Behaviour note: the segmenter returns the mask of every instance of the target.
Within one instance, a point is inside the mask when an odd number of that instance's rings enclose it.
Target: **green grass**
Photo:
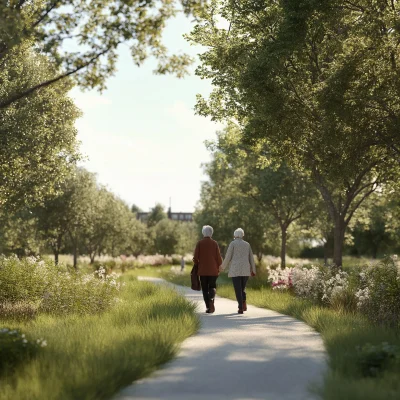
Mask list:
[[[361,315],[327,308],[315,304],[310,301],[298,298],[287,292],[272,291],[267,285],[265,277],[250,279],[247,291],[248,303],[260,307],[271,309],[284,314],[292,316],[305,322],[321,334],[329,357],[329,371],[326,376],[324,385],[320,392],[322,398],[326,400],[389,400],[400,399],[400,382],[399,378],[400,370],[399,366],[394,365],[385,371],[381,376],[374,378],[366,378],[362,376],[358,359],[357,346],[361,346],[367,343],[376,344],[387,342],[400,347],[400,332],[374,325]],[[218,285],[217,292],[219,296],[235,299],[234,291],[231,283],[225,273],[218,278]],[[166,268],[159,274],[164,278],[177,284],[189,286],[190,282],[189,271],[184,274],[173,274]]]
[[[55,317],[43,315],[28,323],[4,321],[0,321],[0,327],[20,328],[30,338],[45,338],[48,344],[36,358],[18,367],[14,374],[0,378],[0,400],[95,399],[108,399],[119,389],[148,374],[174,356],[180,342],[197,331],[199,327],[199,321],[196,315],[194,306],[171,290],[145,282],[138,282],[131,272],[122,277],[126,284],[121,293],[119,303],[107,312],[91,316],[75,316]]]

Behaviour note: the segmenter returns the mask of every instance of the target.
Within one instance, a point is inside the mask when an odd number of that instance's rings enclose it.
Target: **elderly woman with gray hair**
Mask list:
[[[206,306],[206,313],[213,313],[215,309],[214,301],[216,292],[216,283],[219,273],[219,267],[222,263],[222,259],[219,248],[218,243],[210,237],[213,235],[213,228],[207,225],[202,228],[203,239],[198,242],[196,246],[193,259],[194,263],[198,265],[198,274],[200,278],[204,301]]]
[[[243,229],[239,228],[234,231],[234,239],[230,244],[227,251],[226,256],[219,270],[225,270],[229,265],[228,277],[232,278],[233,285],[238,303],[238,313],[243,315],[243,311],[247,311],[246,297],[246,293],[245,289],[249,276],[255,276],[256,272],[256,268],[252,251],[250,244],[243,240],[244,233]]]

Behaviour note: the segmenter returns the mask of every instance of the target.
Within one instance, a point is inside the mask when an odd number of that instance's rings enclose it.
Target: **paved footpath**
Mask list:
[[[177,357],[147,378],[143,379],[124,389],[116,396],[115,400],[278,400],[307,400],[316,398],[309,389],[321,383],[326,369],[326,356],[321,337],[307,325],[293,318],[268,310],[248,305],[248,311],[241,315],[237,315],[237,302],[219,297],[215,299],[216,313],[206,314],[201,292],[197,292],[178,286],[173,286],[188,299],[198,304],[198,311],[201,317],[201,329],[197,334],[184,341]],[[140,278],[158,283],[163,281],[157,278]]]

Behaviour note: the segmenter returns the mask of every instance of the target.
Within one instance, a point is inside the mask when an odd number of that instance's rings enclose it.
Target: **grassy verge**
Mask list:
[[[326,377],[324,386],[321,390],[321,398],[328,400],[348,399],[355,400],[396,400],[400,398],[400,382],[398,378],[400,371],[399,365],[394,364],[387,367],[378,377],[365,377],[362,373],[359,353],[357,347],[368,343],[376,345],[386,342],[393,345],[400,346],[400,339],[399,332],[379,326],[374,325],[361,315],[349,313],[320,306],[306,300],[299,299],[286,292],[272,291],[265,283],[265,279],[250,279],[247,292],[249,304],[274,310],[281,313],[292,316],[305,322],[321,334],[329,357],[330,369]],[[173,274],[170,269],[165,268],[157,273],[164,278],[177,284],[189,286],[190,281],[187,270],[184,274]],[[224,273],[218,278],[218,295],[235,300],[232,284]],[[148,272],[155,274],[154,268]],[[145,269],[142,274],[146,273]]]
[[[173,357],[180,342],[197,331],[199,323],[193,306],[173,291],[144,282],[138,282],[132,274],[128,273],[122,278],[126,284],[121,293],[119,303],[107,312],[97,315],[56,317],[41,315],[31,322],[15,322],[0,320],[0,327],[19,328],[30,337],[46,339],[48,344],[36,358],[19,366],[13,374],[3,375],[0,381],[0,400],[93,399],[107,399],[124,386],[148,374]]]

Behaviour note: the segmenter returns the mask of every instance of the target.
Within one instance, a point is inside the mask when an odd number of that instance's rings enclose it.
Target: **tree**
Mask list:
[[[137,213],[142,211],[137,205],[133,204],[132,203],[131,209],[130,207],[132,213],[136,215]]]
[[[23,210],[13,214],[7,213],[0,215],[0,254],[15,254],[19,257],[22,257],[30,255],[38,255],[43,244],[40,236],[38,232],[37,221],[36,217],[29,210]]]
[[[147,218],[147,225],[149,228],[153,227],[159,222],[162,220],[167,218],[167,215],[165,211],[164,206],[163,207],[160,203],[156,204],[154,208],[152,208]]]
[[[262,255],[268,252],[275,252],[277,238],[279,234],[276,228],[276,224],[270,211],[260,202],[255,200],[256,196],[255,192],[256,188],[252,182],[252,175],[259,172],[253,163],[252,157],[239,145],[240,137],[237,127],[231,124],[220,133],[219,132],[217,142],[207,144],[209,149],[214,154],[211,162],[205,166],[205,170],[210,180],[203,183],[201,192],[200,207],[195,214],[195,221],[200,225],[211,224],[215,229],[213,237],[217,240],[223,249],[229,244],[233,237],[234,230],[239,227],[243,228],[247,239],[251,242],[253,251],[261,262]]]
[[[252,168],[249,170],[248,177],[244,183],[244,187],[248,190],[252,198],[272,216],[275,222],[280,227],[281,243],[281,248],[280,255],[282,268],[286,268],[286,258],[287,236],[289,227],[297,220],[309,218],[319,200],[315,188],[306,175],[292,170],[285,163],[279,166],[272,165],[263,169]]]
[[[211,115],[214,120],[235,119],[244,131],[244,142],[263,149],[274,161],[286,160],[290,168],[309,174],[323,197],[334,226],[334,264],[341,266],[345,232],[355,212],[365,199],[385,183],[395,180],[398,173],[398,164],[392,155],[399,137],[394,128],[394,122],[400,115],[400,96],[397,71],[393,66],[398,64],[396,12],[398,6],[385,2],[356,1],[352,2],[334,0],[323,2],[309,0],[278,2],[272,1],[255,2],[250,0],[239,2],[215,1],[203,15],[203,19],[188,38],[193,42],[209,47],[201,56],[202,64],[196,72],[203,78],[210,78],[216,87],[208,101],[200,97],[196,108],[201,115]],[[219,14],[230,22],[230,30],[218,29],[216,22]]]
[[[154,244],[154,248],[155,252],[164,255],[171,255],[176,253],[176,247],[179,241],[179,231],[178,233],[179,226],[179,222],[166,219],[161,219],[154,227],[155,237]]]
[[[94,0],[86,1],[48,0],[38,1],[16,0],[0,0],[0,71],[7,65],[7,59],[16,47],[27,41],[31,42],[33,47],[48,55],[59,69],[54,76],[41,77],[37,81],[15,86],[13,91],[5,92],[0,98],[0,109],[7,107],[16,101],[69,76],[83,88],[105,88],[105,80],[116,72],[117,52],[118,46],[123,43],[128,45],[135,63],[140,66],[151,53],[159,62],[157,73],[175,72],[179,77],[184,75],[185,69],[192,60],[186,55],[178,55],[168,56],[167,50],[161,40],[162,33],[168,19],[173,17],[181,10],[187,14],[198,12],[202,7],[203,0],[160,1],[148,0]]]
[[[38,226],[44,238],[52,249],[55,257],[55,263],[58,264],[58,257],[62,248],[68,244],[73,252],[73,265],[77,269],[77,260],[80,248],[82,250],[84,246],[83,239],[88,232],[91,220],[98,200],[97,193],[97,187],[95,175],[81,168],[77,168],[66,181],[62,186],[60,194],[54,198],[50,198],[41,206],[35,209],[35,213],[38,217]]]
[[[199,231],[196,224],[192,222],[179,222],[177,227],[178,229],[178,241],[175,247],[174,252],[176,254],[184,255],[189,253],[193,253],[198,239],[199,239]]]
[[[371,196],[363,205],[354,217],[354,222],[351,228],[353,239],[353,247],[356,251],[358,255],[369,255],[376,259],[379,253],[389,249],[392,242],[390,233],[386,226],[387,222],[387,211],[390,207],[388,203],[388,196],[383,193],[376,193]]]
[[[135,218],[130,217],[129,222],[129,232],[126,238],[126,243],[125,250],[127,254],[131,254],[136,257],[142,254],[146,254],[152,245],[153,238],[152,234],[145,224],[139,221]]]
[[[53,195],[58,192],[62,183],[70,173],[78,158],[75,122],[80,115],[79,111],[67,95],[72,86],[70,80],[66,80],[39,92],[27,99],[18,101],[8,108],[0,110],[0,207],[14,212],[27,206],[35,206],[44,200],[46,196]],[[13,91],[17,87],[26,87],[54,76],[55,70],[44,56],[30,49],[29,45],[25,44],[14,48],[1,60],[4,64],[0,71],[0,98]]]
[[[213,149],[222,153],[225,164],[225,168],[230,171],[230,178],[234,186],[234,200],[237,204],[236,196],[240,198],[239,192],[247,204],[242,210],[244,220],[251,213],[251,208],[255,211],[251,222],[247,221],[250,225],[258,226],[257,219],[264,214],[261,220],[278,224],[281,236],[281,249],[280,253],[282,267],[286,266],[286,260],[287,233],[290,226],[301,218],[305,218],[314,208],[319,199],[315,188],[306,175],[292,170],[284,162],[280,165],[276,164],[263,165],[258,162],[261,157],[257,157],[245,147],[240,145],[241,140],[240,131],[237,126],[230,123],[223,133],[218,135],[218,139]],[[268,161],[267,155],[263,155],[266,161]],[[264,227],[260,232],[266,232]]]

